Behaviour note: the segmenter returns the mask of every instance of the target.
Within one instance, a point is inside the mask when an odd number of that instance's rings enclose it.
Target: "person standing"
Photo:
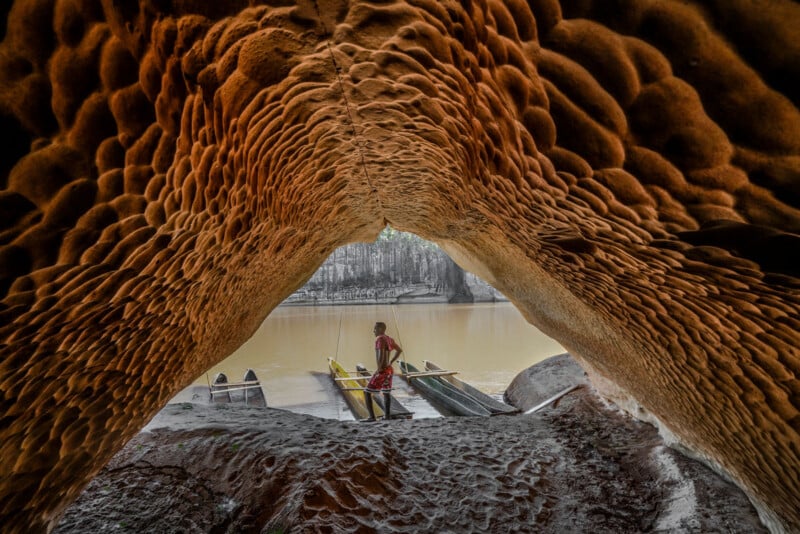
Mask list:
[[[382,322],[376,322],[373,331],[376,336],[375,341],[376,371],[372,376],[364,392],[366,404],[370,417],[365,421],[375,421],[373,402],[373,394],[383,393],[385,417],[388,421],[391,417],[391,394],[393,374],[393,364],[403,351],[401,347],[390,336],[386,335],[386,324]],[[391,351],[396,351],[392,358]]]

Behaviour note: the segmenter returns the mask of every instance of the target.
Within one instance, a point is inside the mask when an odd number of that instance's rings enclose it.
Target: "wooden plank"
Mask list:
[[[410,378],[422,377],[441,376],[449,376],[454,375],[459,373],[456,371],[432,371],[430,372],[426,372],[408,373],[406,374],[400,373],[400,376]],[[371,377],[365,376],[355,377],[335,377],[334,380],[337,381],[343,381],[352,380],[357,381],[362,380],[366,380]]]
[[[231,387],[248,386],[252,386],[259,385],[261,381],[246,381],[244,382],[235,382],[237,383],[228,382],[220,384],[212,384],[212,387],[222,388]]]
[[[359,382],[360,381],[365,381],[370,377],[334,377],[334,380],[338,382],[343,381],[349,381],[347,380]]]
[[[344,391],[364,391],[367,389],[364,387],[355,388],[351,387],[341,387],[340,389]],[[373,393],[377,395],[381,393],[384,391],[394,391],[394,387],[390,390],[382,390],[381,389],[379,393]]]
[[[456,371],[443,371],[434,371],[420,372],[416,372],[401,374],[401,376],[408,378],[428,377],[445,376],[451,376],[459,373]]]
[[[254,386],[249,386],[237,388],[216,389],[212,389],[211,393],[212,395],[216,394],[220,394],[229,393],[229,392],[243,390],[260,388],[260,385],[252,385]],[[212,386],[212,388],[217,388],[220,386]]]

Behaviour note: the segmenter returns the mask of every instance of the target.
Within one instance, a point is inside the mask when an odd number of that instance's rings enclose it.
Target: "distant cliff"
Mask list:
[[[285,300],[286,304],[350,304],[428,302],[442,302],[459,303],[503,301],[507,300],[502,294],[474,275],[463,270],[437,246],[414,235],[387,228],[374,243],[356,243],[337,249],[304,286]]]

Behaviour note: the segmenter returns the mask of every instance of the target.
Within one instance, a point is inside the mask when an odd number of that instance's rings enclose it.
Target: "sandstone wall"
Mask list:
[[[527,317],[608,382],[608,393],[662,426],[664,432],[732,477],[748,494],[773,529],[800,530],[800,341],[799,292],[800,58],[800,6],[792,2],[632,0],[351,1],[339,0],[250,2],[65,0],[18,0],[5,8],[0,47],[0,119],[4,140],[0,162],[0,475],[0,521],[19,531],[50,526],[95,472],[175,393],[246,340],[271,309],[302,284],[338,245],[374,238],[386,223],[435,242],[514,301]]]

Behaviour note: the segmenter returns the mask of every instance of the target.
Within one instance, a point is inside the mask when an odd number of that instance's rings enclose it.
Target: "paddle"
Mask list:
[[[524,412],[525,415],[531,414],[536,412],[550,404],[558,400],[565,395],[577,389],[584,387],[584,384],[575,384],[564,389],[542,402],[530,409]]]

